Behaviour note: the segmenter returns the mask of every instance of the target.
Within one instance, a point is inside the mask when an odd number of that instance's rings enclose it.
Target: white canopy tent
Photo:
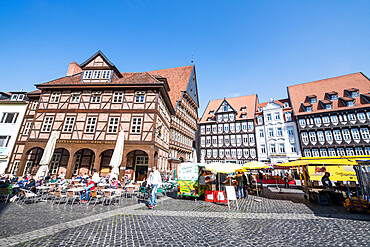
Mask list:
[[[51,134],[49,139],[44,150],[43,155],[40,161],[40,166],[36,174],[36,179],[37,179],[42,176],[44,176],[44,177],[48,174],[49,168],[49,164],[52,158],[54,151],[58,134],[58,132],[57,131],[53,131]]]
[[[122,160],[123,153],[124,147],[124,130],[122,129],[119,134],[116,142],[115,149],[114,149],[110,163],[110,165],[112,168],[110,175],[109,180],[111,180],[114,178],[118,179],[119,173],[119,168],[121,164]]]

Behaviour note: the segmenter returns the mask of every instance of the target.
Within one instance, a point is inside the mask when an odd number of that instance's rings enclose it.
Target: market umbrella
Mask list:
[[[56,131],[52,131],[52,132],[44,150],[43,155],[40,161],[40,166],[36,174],[36,179],[37,179],[42,176],[44,176],[44,177],[48,174],[49,168],[50,167],[48,167],[53,155],[56,143],[58,132]]]
[[[116,142],[115,149],[114,149],[110,163],[110,165],[112,168],[109,179],[111,180],[114,178],[118,179],[119,172],[119,168],[121,164],[122,160],[124,145],[124,130],[122,129],[119,134]]]
[[[264,163],[257,161],[252,161],[247,163],[246,163],[242,165],[243,170],[256,170],[266,168],[271,168],[271,166],[269,166]]]
[[[208,170],[219,173],[232,173],[236,171],[236,170],[234,165],[236,164],[226,163],[212,162],[208,164],[205,164],[205,168]],[[218,174],[218,179],[219,189],[220,187],[220,177]]]

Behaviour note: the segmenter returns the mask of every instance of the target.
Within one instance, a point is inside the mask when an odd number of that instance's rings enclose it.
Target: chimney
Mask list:
[[[67,72],[67,76],[72,76],[76,74],[81,73],[82,71],[81,67],[75,62],[71,62],[69,65],[69,67]]]

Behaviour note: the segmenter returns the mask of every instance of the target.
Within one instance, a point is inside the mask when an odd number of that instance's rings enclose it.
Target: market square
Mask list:
[[[0,78],[0,246],[324,246],[369,246],[370,212],[370,59],[366,52],[370,41],[368,1],[335,0],[302,2],[292,0],[259,2],[251,1],[118,1],[109,3],[100,1],[19,1],[3,2],[0,13],[3,47]]]

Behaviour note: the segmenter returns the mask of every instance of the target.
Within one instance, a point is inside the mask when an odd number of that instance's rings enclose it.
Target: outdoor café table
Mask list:
[[[111,184],[101,183],[96,184],[99,186],[105,187],[109,187],[110,185]]]
[[[44,196],[45,191],[47,191],[52,187],[48,186],[40,186],[36,187],[36,191],[37,190],[41,191],[41,198],[45,197]],[[41,200],[44,201],[46,200]]]

